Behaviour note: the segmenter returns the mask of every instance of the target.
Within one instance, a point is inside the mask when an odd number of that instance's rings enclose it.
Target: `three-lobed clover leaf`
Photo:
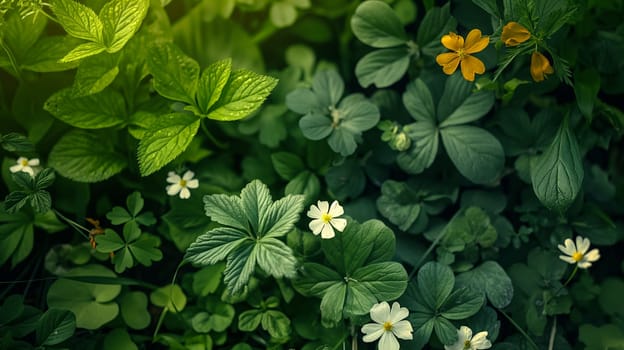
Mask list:
[[[129,221],[124,224],[123,229],[123,238],[116,232],[111,229],[105,229],[104,234],[95,236],[96,244],[96,251],[106,253],[113,253],[112,261],[115,265],[115,272],[122,273],[125,269],[130,268],[136,265],[135,261],[145,266],[151,266],[152,261],[160,261],[164,255],[158,248],[161,242],[159,237],[151,234],[141,232],[138,224],[134,221]]]
[[[352,94],[342,98],[344,91],[344,82],[335,70],[323,70],[317,72],[314,77],[311,88],[299,88],[286,95],[286,105],[294,112],[305,115],[299,120],[299,125],[305,137],[312,140],[319,140],[327,138],[328,144],[334,151],[346,156],[353,154],[357,147],[357,143],[361,141],[362,132],[371,129],[378,123],[380,116],[379,109],[361,94]]]
[[[152,212],[140,213],[144,205],[144,201],[141,195],[137,190],[127,197],[126,201],[127,209],[119,206],[115,206],[106,215],[113,225],[120,225],[129,222],[135,222],[138,224],[146,226],[150,226],[156,223],[156,220]]]
[[[295,276],[296,259],[291,248],[279,239],[293,229],[303,208],[304,198],[300,195],[289,195],[277,201],[272,200],[268,187],[258,180],[254,180],[244,187],[239,196],[220,194],[209,195],[204,197],[206,215],[223,226],[215,228],[198,237],[187,249],[184,260],[202,266],[210,265],[226,259],[224,280],[232,294],[240,293],[247,285],[256,268],[260,268],[266,273],[276,278],[285,277],[291,278]]]

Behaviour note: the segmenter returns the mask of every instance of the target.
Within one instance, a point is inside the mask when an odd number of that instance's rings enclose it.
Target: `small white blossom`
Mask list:
[[[179,192],[179,198],[186,199],[190,198],[191,194],[189,189],[193,189],[198,188],[199,184],[198,179],[193,179],[194,175],[193,171],[187,170],[182,177],[172,171],[168,173],[167,182],[172,184],[166,187],[167,194],[171,196],[176,196]]]
[[[334,228],[341,232],[344,230],[347,224],[347,220],[342,218],[337,218],[343,214],[344,214],[344,210],[337,201],[333,201],[330,207],[328,201],[318,201],[317,205],[311,205],[307,215],[309,218],[313,219],[309,224],[310,230],[316,235],[321,234],[321,238],[325,239],[329,239],[335,236]]]
[[[29,159],[24,157],[19,157],[17,160],[17,164],[12,166],[9,168],[12,173],[16,173],[21,171],[24,172],[28,173],[31,177],[35,175],[32,167],[34,167],[39,166],[40,162],[38,158]]]
[[[473,336],[470,328],[462,325],[458,331],[458,340],[452,345],[444,345],[445,350],[473,350],[488,349],[492,346],[491,342],[487,338],[488,332],[484,331],[480,332]]]
[[[407,320],[403,320],[409,316],[409,309],[400,306],[399,302],[394,302],[391,309],[386,301],[373,305],[370,311],[370,318],[377,323],[369,323],[364,325],[361,330],[364,334],[363,339],[364,342],[373,342],[379,339],[378,350],[398,350],[400,346],[396,338],[408,340],[413,339],[413,329],[411,323]]]
[[[559,250],[567,255],[560,255],[559,258],[564,261],[571,264],[576,264],[580,268],[585,269],[591,266],[593,262],[597,261],[600,258],[599,249],[593,249],[588,252],[590,245],[590,240],[577,235],[575,245],[571,238],[564,241],[564,245],[558,245]]]

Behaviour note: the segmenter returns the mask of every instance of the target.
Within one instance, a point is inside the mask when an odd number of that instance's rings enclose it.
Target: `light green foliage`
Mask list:
[[[303,206],[303,197],[298,195],[289,195],[273,203],[267,186],[256,180],[248,184],[241,192],[240,196],[212,195],[204,197],[206,215],[223,226],[211,230],[197,238],[186,251],[185,260],[200,265],[214,264],[227,258],[224,279],[233,294],[241,292],[258,266],[266,273],[276,277],[294,277],[296,260],[290,247],[278,239],[288,233],[298,219]]]
[[[120,314],[124,321],[130,328],[139,330],[145,328],[150,324],[151,316],[147,309],[148,300],[146,295],[142,292],[134,291],[136,292],[131,292],[125,293],[119,298]]]
[[[91,93],[87,94],[80,92],[76,95],[76,89],[82,90],[82,87],[72,89],[68,88],[60,91],[51,96],[45,103],[44,108],[58,119],[70,125],[84,129],[99,129],[117,126],[124,123],[126,112],[122,95],[115,91],[108,89],[95,94]]]
[[[158,288],[150,294],[150,302],[156,306],[165,308],[168,312],[177,313],[181,311],[185,308],[187,302],[187,298],[182,290],[179,285],[175,284],[170,284],[163,287]]]

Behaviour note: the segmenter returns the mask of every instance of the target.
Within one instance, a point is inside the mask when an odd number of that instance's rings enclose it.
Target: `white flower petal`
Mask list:
[[[317,219],[321,218],[322,214],[322,213],[318,207],[314,205],[311,205],[309,210],[307,213],[308,218]]]
[[[320,201],[320,199],[317,203],[319,209],[322,214],[324,214],[328,213],[329,205],[330,204],[326,201]]]
[[[390,307],[388,303],[384,301],[384,302],[379,303],[372,306],[370,310],[370,316],[372,320],[380,324],[384,324],[389,319],[390,313]]]
[[[332,217],[338,217],[344,214],[344,210],[342,206],[340,205],[338,201],[334,200],[331,205],[328,212]]]
[[[321,232],[321,238],[326,239],[330,239],[334,237],[335,237],[335,233],[331,225],[327,224],[324,224],[322,229]]]
[[[379,342],[378,347],[379,350],[399,350],[400,346],[397,340],[392,332],[384,332]]]
[[[192,170],[187,170],[183,176],[182,178],[186,181],[192,180],[194,176],[194,172],[190,171]]]
[[[166,187],[167,193],[168,195],[173,196],[174,196],[180,192],[182,188],[178,183],[175,183]]]
[[[410,322],[406,320],[402,320],[393,324],[392,332],[394,333],[396,337],[402,339],[409,340],[413,339],[413,335],[412,334],[413,330],[412,326]]]
[[[458,332],[458,337],[459,339],[462,343],[466,341],[466,340],[470,340],[472,337],[472,331],[469,327],[465,326],[461,326]]]
[[[185,187],[183,187],[180,192],[179,197],[183,199],[187,199],[190,198],[191,195],[189,189]]]
[[[25,166],[22,170],[22,171],[27,173],[32,177],[34,176],[34,172],[32,168],[29,166]]]
[[[483,331],[478,333],[471,339],[471,345],[476,349],[487,349],[491,347],[491,343],[490,342],[487,338],[488,333],[487,331]]]
[[[559,258],[564,261],[571,264],[575,264],[576,262],[575,260],[570,257],[571,256],[560,255]]]
[[[187,187],[193,189],[198,188],[199,184],[199,183],[198,179],[191,179],[193,180],[187,181],[186,186]]]
[[[393,325],[399,321],[404,319],[409,315],[409,311],[408,309],[404,307],[400,307],[400,305],[397,301],[392,304],[391,312],[390,310],[389,320]]]
[[[40,162],[41,161],[37,158],[34,158],[28,161],[28,165],[33,166],[39,166]]]
[[[9,169],[11,172],[12,173],[16,173],[22,170],[23,168],[24,167],[20,164],[16,164],[18,165],[14,165],[9,168]]]
[[[564,245],[566,246],[558,245],[559,250],[563,252],[565,254],[572,256],[576,251],[576,247],[571,239],[567,239],[564,241]]]
[[[578,267],[582,269],[586,269],[592,266],[592,263],[588,261],[583,260],[578,262]]]
[[[347,224],[347,220],[346,219],[338,218],[333,218],[330,222],[331,225],[337,230],[341,232],[343,232]]]
[[[375,341],[380,338],[385,331],[382,325],[375,323],[367,323],[369,324],[365,324],[362,328],[361,331],[367,335],[363,336],[363,342],[371,342]]]
[[[168,178],[165,180],[170,183],[175,184],[179,183],[181,180],[180,176],[172,172],[170,172]]]
[[[576,245],[577,251],[583,254],[585,254],[589,248],[590,246],[590,240],[586,238],[580,237],[582,236],[577,236],[576,239]]]
[[[322,231],[325,224],[321,219],[317,219],[310,221],[309,226],[309,227],[313,234],[318,235]]]
[[[585,259],[590,262],[594,262],[598,260],[600,257],[599,250],[597,249],[593,249],[584,255],[584,260]]]

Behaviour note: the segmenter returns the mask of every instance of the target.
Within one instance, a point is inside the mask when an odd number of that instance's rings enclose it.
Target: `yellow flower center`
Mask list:
[[[324,213],[321,218],[324,223],[328,223],[332,220],[332,216],[326,213]]]
[[[465,53],[463,48],[462,48],[458,50],[457,53],[460,59],[463,59],[466,54]]]
[[[576,252],[572,255],[572,259],[576,262],[577,262],[581,261],[584,257],[584,254],[580,252]]]
[[[187,181],[183,179],[181,179],[179,183],[181,187],[186,187]]]
[[[470,340],[465,340],[464,343],[464,350],[470,350],[471,348],[471,344]]]
[[[392,323],[388,321],[386,321],[383,325],[384,330],[387,331],[392,331],[393,327]]]
[[[28,161],[27,159],[23,159],[21,162],[21,166],[25,167],[26,166],[28,165]]]

